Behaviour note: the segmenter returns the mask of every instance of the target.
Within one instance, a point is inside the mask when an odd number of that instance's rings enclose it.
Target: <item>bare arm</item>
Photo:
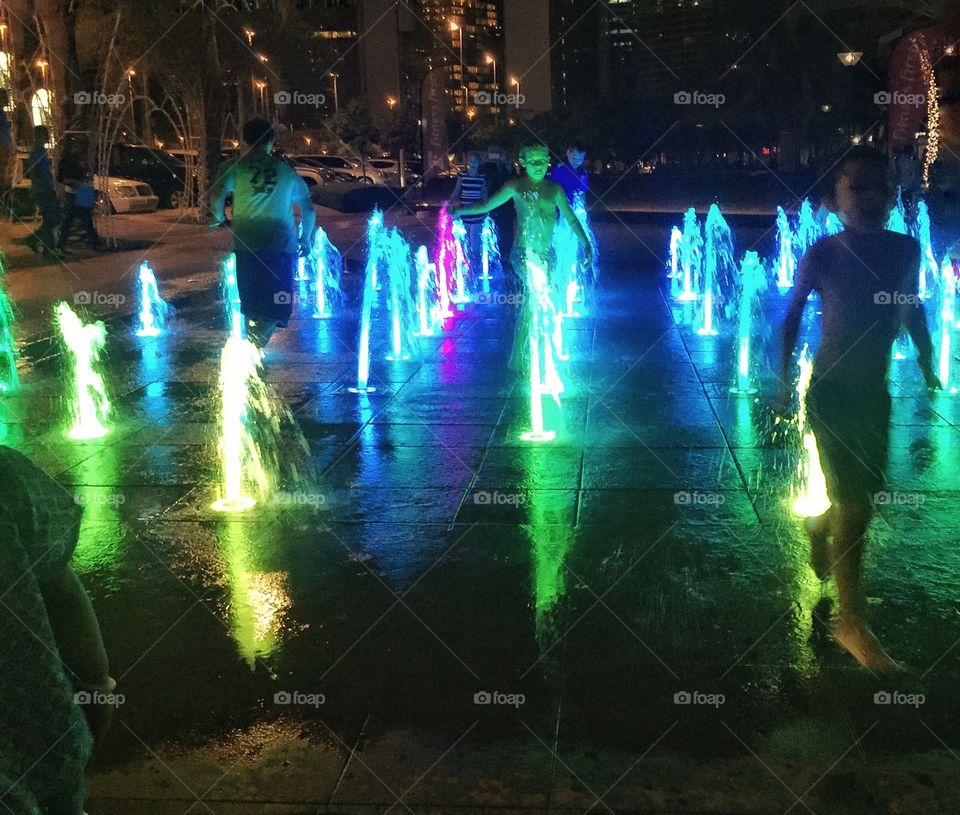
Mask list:
[[[294,202],[297,206],[300,212],[301,235],[300,240],[300,246],[303,254],[308,254],[313,245],[316,223],[316,213],[310,196],[309,189],[303,180],[299,179],[300,183],[298,187],[297,197]]]
[[[459,203],[460,199],[463,175],[458,175],[455,187],[447,201],[448,209],[452,203],[453,204]]]
[[[210,212],[214,220],[213,227],[225,222],[225,205],[227,197],[234,189],[233,166],[231,163],[217,179],[211,191],[210,198]]]
[[[506,203],[514,197],[516,189],[515,182],[507,182],[498,192],[484,202],[473,206],[460,208],[455,204],[450,209],[451,214],[460,215],[474,215],[485,214],[501,206]]]
[[[563,218],[574,232],[583,248],[589,257],[593,251],[588,237],[583,229],[581,224],[570,206],[565,193],[559,185],[555,197],[555,201]]]
[[[780,369],[781,388],[787,389],[792,379],[793,355],[798,339],[804,309],[810,294],[813,290],[812,275],[813,257],[809,251],[802,260],[796,277],[792,296],[782,328],[782,349]]]
[[[109,665],[100,630],[90,599],[71,566],[66,563],[57,574],[40,584],[52,630],[63,662],[78,684],[93,687],[105,686],[109,678]]]
[[[904,305],[903,323],[912,339],[917,350],[919,367],[923,374],[928,387],[938,388],[942,387],[936,377],[933,366],[933,345],[927,322],[925,307],[918,297],[914,305]],[[919,273],[920,257],[918,253],[913,267],[917,269],[912,290],[916,293],[919,289]]]

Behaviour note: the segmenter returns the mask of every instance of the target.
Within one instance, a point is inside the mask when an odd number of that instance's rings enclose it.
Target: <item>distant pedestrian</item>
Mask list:
[[[31,182],[31,194],[42,218],[40,227],[26,239],[26,243],[37,252],[41,252],[48,257],[56,257],[54,230],[60,223],[60,206],[57,196],[52,165],[46,146],[50,139],[49,130],[44,126],[36,126],[34,130],[34,143],[27,162],[26,174]]]

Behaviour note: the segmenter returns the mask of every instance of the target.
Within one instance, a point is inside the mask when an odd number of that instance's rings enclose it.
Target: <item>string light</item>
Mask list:
[[[940,140],[940,111],[938,99],[938,87],[935,73],[925,41],[921,37],[918,45],[921,67],[927,83],[927,127],[928,137],[923,166],[923,189],[929,188],[931,169],[939,154]]]

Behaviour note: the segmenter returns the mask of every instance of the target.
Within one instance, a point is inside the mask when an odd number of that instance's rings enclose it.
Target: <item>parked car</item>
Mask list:
[[[104,212],[110,211],[120,214],[151,212],[157,211],[159,204],[159,198],[148,184],[134,179],[120,178],[111,176],[105,179],[107,192],[106,200],[100,191],[104,188],[100,176],[94,176],[93,184],[98,191],[97,211]]]
[[[359,183],[370,183],[382,185],[386,183],[380,171],[376,169],[367,160],[365,168],[361,166],[361,162],[353,159],[340,156],[330,156],[319,154],[310,154],[308,155],[298,155],[289,157],[297,164],[304,164],[334,171],[351,176]]]
[[[388,158],[370,159],[369,164],[376,169],[381,172],[387,182],[396,186],[400,185],[400,164],[398,160]],[[422,179],[422,175],[414,170],[413,166],[413,162],[406,161],[405,164],[405,181],[406,185],[411,186],[418,184]]]
[[[183,196],[185,173],[184,165],[168,152],[139,145],[117,144],[112,147],[110,157],[109,169],[111,177],[136,180],[149,184],[159,198],[161,207],[179,207]]]

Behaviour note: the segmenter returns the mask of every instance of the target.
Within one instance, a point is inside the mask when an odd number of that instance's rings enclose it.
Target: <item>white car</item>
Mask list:
[[[368,161],[369,165],[376,169],[384,176],[385,180],[395,185],[399,185],[400,177],[400,164],[398,160],[387,158],[375,158]],[[405,171],[405,179],[407,185],[415,185],[421,181],[421,175],[411,168],[411,162],[406,162]]]
[[[380,171],[373,167],[368,160],[363,167],[360,161],[340,156],[331,156],[319,154],[308,154],[291,156],[291,160],[296,164],[301,165],[314,166],[321,169],[332,170],[338,173],[355,178],[358,183],[371,183],[381,185],[386,183]]]
[[[106,187],[109,210],[119,214],[150,212],[157,211],[159,204],[159,198],[153,191],[149,184],[142,181],[115,177],[102,178],[94,175],[94,186],[98,194],[98,210],[103,212],[108,209],[107,202],[103,200],[104,181]]]

